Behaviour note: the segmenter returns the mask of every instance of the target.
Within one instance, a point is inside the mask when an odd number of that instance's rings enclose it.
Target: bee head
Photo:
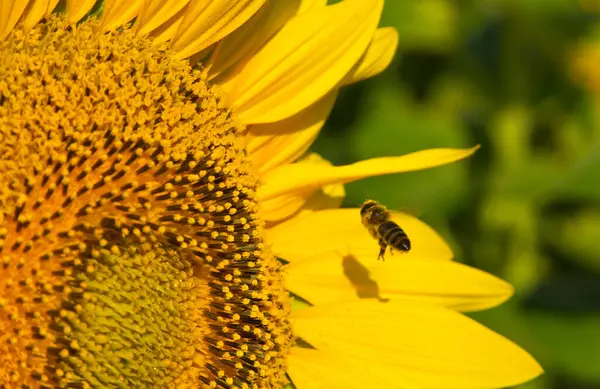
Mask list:
[[[364,222],[371,224],[379,224],[385,221],[388,217],[388,213],[385,207],[375,201],[371,200],[367,200],[361,208],[361,216]]]
[[[363,204],[360,211],[361,216],[364,217],[372,208],[377,206],[379,204],[378,203],[372,200],[368,200],[363,203]]]

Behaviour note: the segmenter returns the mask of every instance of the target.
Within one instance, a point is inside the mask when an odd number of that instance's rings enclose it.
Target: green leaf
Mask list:
[[[438,51],[447,51],[456,42],[457,12],[452,3],[444,0],[403,0],[401,1],[386,1],[380,25],[385,26],[393,26],[398,30],[400,38],[400,45],[401,49],[414,48],[426,48]]]
[[[548,245],[558,252],[562,253],[564,257],[580,263],[588,269],[594,270],[600,273],[600,245],[598,245],[598,239],[600,236],[600,211],[593,208],[572,212],[562,217],[550,218],[542,227]]]
[[[600,200],[600,149],[597,148],[586,156],[576,165],[572,169],[565,179],[558,182],[557,189],[567,197],[594,200]]]

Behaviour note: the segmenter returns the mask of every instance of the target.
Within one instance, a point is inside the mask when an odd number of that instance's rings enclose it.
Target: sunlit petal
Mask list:
[[[159,45],[164,43],[170,40],[174,37],[178,30],[186,13],[187,9],[187,4],[182,8],[177,13],[151,32],[152,41],[154,45]]]
[[[70,0],[66,2],[66,12],[68,19],[70,23],[75,23],[82,19],[92,8],[95,4],[97,0]]]
[[[284,165],[267,172],[263,178],[264,185],[259,189],[259,194],[262,198],[267,220],[275,221],[280,219],[291,211],[299,210],[319,187],[334,184],[346,183],[363,178],[380,175],[420,170],[453,162],[464,158],[472,154],[478,147],[470,149],[433,149],[421,151],[398,157],[385,157],[366,160],[344,166],[323,166],[319,164],[302,162]]]
[[[373,76],[387,68],[394,56],[395,51],[398,44],[398,33],[395,28],[388,27],[377,29],[370,44],[361,60],[355,66],[353,70],[346,76],[342,82],[344,84],[354,83]]]
[[[210,68],[209,78],[212,79],[222,73],[235,63],[244,63],[262,47],[268,39],[272,37],[292,16],[296,14],[300,5],[300,0],[287,0],[285,1],[267,1],[249,20],[220,42],[212,54],[210,59],[206,66]]]
[[[304,214],[269,229],[267,237],[275,254],[293,263],[318,258],[336,258],[340,260],[346,256],[355,256],[359,258],[372,258],[372,262],[377,262],[378,245],[361,223],[359,208],[346,208],[317,211]],[[430,227],[413,216],[393,211],[391,218],[403,228],[411,239],[412,247],[408,253],[388,254],[386,262],[399,261],[412,258],[417,259],[429,259],[448,260],[452,258],[452,252],[447,243]],[[299,235],[304,238],[298,240]]]
[[[266,0],[192,0],[172,42],[171,49],[176,52],[176,58],[187,58],[203,50],[231,33],[249,19],[263,4]]]
[[[453,311],[410,301],[394,300],[384,303],[373,300],[361,300],[356,302],[329,304],[307,308],[293,312],[294,328],[299,335],[319,351],[293,349],[289,362],[289,374],[299,389],[318,388],[312,382],[318,382],[323,387],[328,387],[339,378],[344,382],[349,375],[357,388],[375,387],[398,388],[498,388],[516,385],[542,374],[542,369],[530,355],[512,342],[470,319]]]
[[[25,30],[28,31],[45,16],[50,14],[54,9],[58,3],[58,0],[39,0],[35,1],[29,1],[29,4],[22,17],[22,23]]]
[[[333,107],[337,94],[332,92],[306,109],[289,118],[274,123],[253,125],[249,132],[250,139],[247,147],[251,159],[261,174],[281,165],[295,161],[305,153],[314,141]]]
[[[327,0],[302,0],[301,3],[298,13],[302,13],[316,8],[323,7],[327,5]]]
[[[345,76],[361,57],[369,44],[378,23],[383,3],[381,0],[365,1],[350,0],[325,7],[312,9],[293,18],[246,64],[237,77],[225,99],[226,103],[237,113],[239,120],[246,124],[267,123],[284,119],[307,107],[327,94]]]
[[[6,38],[13,29],[27,6],[28,1],[18,0],[4,0],[0,2],[0,40]]]
[[[288,266],[286,280],[289,290],[314,304],[332,303],[363,298],[391,299],[402,298],[438,305],[461,311],[473,311],[491,308],[504,302],[512,295],[513,289],[511,285],[489,274],[453,261],[443,261],[403,256],[389,256],[385,262],[376,260],[376,248],[374,243],[370,256],[338,255],[316,256]]]
[[[102,29],[105,31],[110,31],[131,21],[137,16],[144,2],[143,0],[130,0],[126,1],[120,0],[105,0],[104,9],[102,13]]]
[[[307,192],[305,196],[282,196],[266,201],[262,209],[263,218],[270,227],[277,224],[306,212],[323,209],[331,209],[340,207],[345,195],[343,184],[326,185],[311,192]],[[326,169],[334,165],[316,153],[311,153],[304,156],[298,163],[308,163],[316,166],[321,165]]]
[[[306,213],[323,210],[333,210],[341,207],[345,197],[345,189],[343,184],[331,184],[320,188],[307,198],[306,202],[302,206],[297,216],[302,215]],[[308,160],[314,163],[320,163],[327,166],[332,166],[331,162],[327,160],[315,153],[311,153],[301,160]]]
[[[344,358],[344,354],[328,350],[324,351],[305,348],[297,348],[293,347],[288,358],[288,373],[296,389],[335,389],[339,388],[350,389],[380,388],[401,389],[424,389],[405,380],[403,376],[392,370],[389,366],[360,358]],[[366,362],[369,366],[363,366]]]
[[[331,184],[321,188],[310,196],[300,210],[299,215],[310,212],[329,209],[335,209],[341,207],[342,204],[345,198],[345,190],[343,184]]]
[[[137,33],[143,35],[149,34],[150,33],[164,24],[179,13],[182,19],[184,14],[181,11],[189,4],[190,0],[145,0],[136,23]],[[167,24],[169,25],[173,24],[174,20]]]

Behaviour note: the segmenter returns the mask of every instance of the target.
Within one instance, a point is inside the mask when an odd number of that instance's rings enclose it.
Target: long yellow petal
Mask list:
[[[141,35],[149,34],[164,24],[170,21],[169,25],[173,24],[172,18],[180,12],[189,4],[190,0],[145,0],[140,12],[140,14],[136,21],[136,25],[137,33]],[[181,18],[183,18],[183,14],[181,14]]]
[[[306,109],[289,118],[274,123],[253,125],[249,132],[250,139],[247,146],[250,157],[254,164],[262,174],[278,166],[293,162],[303,155],[313,143],[333,107],[337,94],[333,92]]]
[[[302,0],[301,3],[298,13],[301,13],[309,11],[316,8],[323,7],[327,5],[327,0]]]
[[[28,1],[20,0],[4,0],[0,2],[0,40],[4,40],[8,36],[15,26],[21,16],[27,7]]]
[[[176,52],[176,58],[187,58],[203,50],[231,33],[245,22],[264,4],[265,0],[192,0],[188,6],[187,11],[171,44],[171,49]]]
[[[300,14],[289,21],[243,68],[225,97],[225,101],[236,113],[240,121],[246,124],[268,123],[284,119],[304,109],[331,91],[356,63],[364,53],[373,35],[380,17],[383,1],[347,0],[330,6],[318,8]]]
[[[299,203],[294,201],[282,207],[276,200],[268,201],[269,209],[263,207],[262,212],[263,218],[267,223],[268,228],[271,228],[282,221],[316,211],[337,209],[340,208],[345,198],[345,189],[343,184],[331,184],[317,189],[316,191],[307,197],[305,202]],[[325,166],[333,166],[330,162],[326,160],[316,153],[311,153],[301,159],[302,162],[308,161],[308,163],[319,163]],[[281,198],[285,200],[285,195]]]
[[[281,166],[266,173],[262,179],[264,184],[259,190],[259,195],[263,202],[263,206],[267,219],[273,221],[280,217],[283,208],[288,212],[292,209],[299,210],[310,196],[319,188],[327,185],[345,183],[368,177],[387,174],[420,170],[453,162],[468,157],[479,147],[469,149],[433,149],[421,151],[398,157],[387,157],[371,159],[344,166],[333,166],[329,167],[313,163],[297,163]]]
[[[397,388],[408,389],[426,389],[414,385],[392,371],[387,366],[383,366],[377,362],[369,361],[370,366],[361,366],[363,359],[342,358],[338,353],[333,352],[293,347],[288,358],[288,373],[296,389],[354,389],[377,388],[393,389]],[[341,373],[346,370],[346,374]]]
[[[68,0],[66,7],[66,12],[69,23],[75,23],[82,19],[92,8],[96,2],[96,0]]]
[[[59,0],[49,0],[47,3],[48,7],[47,5],[46,15],[50,15],[54,10],[57,6],[59,2]]]
[[[391,27],[380,28],[376,31],[370,44],[360,61],[356,64],[354,68],[343,80],[341,84],[348,84],[357,82],[373,76],[379,73],[388,67],[394,56],[398,43],[398,33],[396,29]]]
[[[376,260],[376,245],[374,241],[370,256],[336,255],[321,256],[288,265],[286,285],[289,290],[316,305],[365,298],[392,299],[401,298],[439,305],[461,311],[475,311],[491,308],[504,302],[514,293],[511,285],[485,272],[451,261],[443,261],[403,256],[389,256],[385,262]]]
[[[249,20],[222,41],[219,44],[212,54],[209,62],[205,66],[210,69],[209,74],[209,80],[220,76],[234,64],[239,68],[244,64],[293,16],[320,7],[326,7],[327,0],[287,0],[285,1],[267,1],[259,11]],[[219,79],[217,83],[231,83],[235,74],[226,74],[227,80]]]
[[[153,44],[158,46],[170,40],[174,37],[178,30],[186,13],[187,9],[187,4],[173,16],[169,19],[163,23],[157,28],[150,33],[152,40]]]
[[[345,189],[343,184],[331,184],[320,188],[309,197],[307,199],[297,215],[298,216],[317,211],[326,210],[331,210],[340,208],[345,198]],[[314,161],[314,163],[320,163],[326,166],[332,166],[331,162],[330,162],[314,152],[301,159],[306,160]]]
[[[234,64],[239,63],[244,63],[264,45],[266,41],[274,35],[290,18],[296,14],[301,2],[300,0],[287,0],[283,1],[267,1],[260,10],[245,23],[220,42],[212,54],[207,66],[210,70],[208,75],[211,80],[228,69]]]
[[[143,4],[143,0],[129,0],[125,1],[121,0],[104,0],[105,2],[101,20],[103,31],[110,31],[131,21],[137,16]]]
[[[45,16],[50,14],[54,9],[58,3],[58,0],[38,0],[36,1],[30,1],[27,8],[22,16],[22,23],[25,30],[28,31],[35,25]]]
[[[345,208],[311,212],[294,218],[284,223],[274,226],[268,230],[267,241],[271,244],[274,254],[294,263],[310,260],[320,260],[326,258],[341,263],[344,257],[353,256],[360,258],[368,258],[370,263],[376,263],[379,249],[377,242],[371,237],[366,229],[361,223],[359,208]],[[406,259],[416,259],[449,260],[454,256],[449,246],[431,227],[412,216],[394,211],[392,217],[407,233],[411,239],[412,247],[408,253],[387,254],[385,263],[402,261]]]
[[[337,209],[341,206],[345,198],[345,189],[343,185],[339,184],[331,184],[333,185],[328,185],[321,188],[316,192],[311,195],[301,209],[299,215],[303,215],[305,213],[330,209]]]
[[[305,196],[302,201],[298,201],[298,197],[283,196],[272,199],[263,204],[262,211],[262,217],[267,223],[267,227],[270,228],[292,218],[308,213],[321,210],[330,210],[340,208],[345,196],[345,190],[343,184],[337,184],[326,185]],[[322,165],[325,169],[334,165],[316,153],[310,153],[301,158],[298,163],[309,163],[317,166]]]
[[[443,308],[411,301],[394,300],[384,303],[373,300],[360,300],[355,302],[321,305],[292,312],[295,333],[307,341],[319,351],[311,352],[293,349],[288,372],[299,389],[316,388],[305,376],[317,382],[329,383],[344,375],[350,376],[357,381],[354,387],[373,388],[418,388],[441,389],[498,388],[516,385],[534,378],[543,372],[538,363],[525,351],[510,341],[465,316]],[[316,352],[323,354],[316,360],[309,360]],[[329,377],[321,377],[324,372]]]

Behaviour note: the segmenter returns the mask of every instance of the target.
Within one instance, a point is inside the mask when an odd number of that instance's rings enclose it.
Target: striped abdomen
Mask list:
[[[381,239],[387,244],[400,251],[409,251],[411,247],[410,241],[407,235],[404,231],[399,225],[392,221],[388,220],[379,225],[377,231]]]

